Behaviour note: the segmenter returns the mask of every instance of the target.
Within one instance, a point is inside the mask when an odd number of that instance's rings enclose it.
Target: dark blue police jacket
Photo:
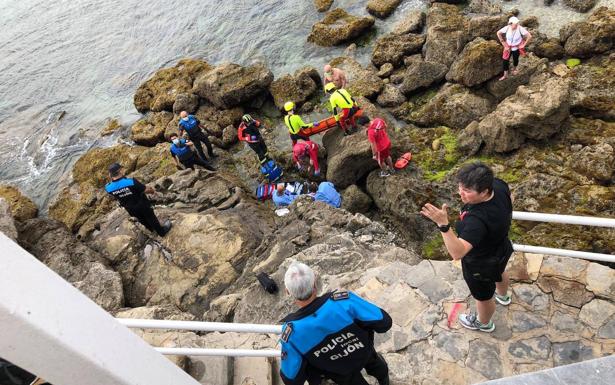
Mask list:
[[[188,115],[188,119],[189,120],[185,121],[182,119],[179,120],[179,124],[182,128],[188,132],[192,132],[193,130],[198,129],[199,123],[198,119],[193,115]]]
[[[344,375],[361,370],[374,353],[373,342],[373,332],[383,333],[390,329],[392,322],[391,317],[383,310],[351,292],[331,292],[319,297],[307,306],[285,318],[281,337],[282,355],[280,374],[286,385],[304,384],[308,376],[308,367],[310,373],[334,373]]]

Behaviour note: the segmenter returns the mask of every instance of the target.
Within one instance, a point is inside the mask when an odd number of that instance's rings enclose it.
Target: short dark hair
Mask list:
[[[370,123],[370,119],[369,116],[365,115],[361,115],[357,120],[357,123],[362,126]]]
[[[466,164],[460,168],[456,175],[456,180],[464,187],[480,193],[486,190],[491,193],[494,179],[494,174],[490,167],[480,161]]]
[[[176,133],[174,132],[169,135],[169,139],[173,138],[174,137],[178,137],[180,136]]]
[[[316,193],[318,190],[318,184],[315,182],[310,182],[308,186],[308,191],[311,193]]]

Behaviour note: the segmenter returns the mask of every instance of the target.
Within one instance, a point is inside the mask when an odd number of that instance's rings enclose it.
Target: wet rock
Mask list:
[[[465,29],[465,22],[463,16],[457,7],[451,4],[437,3],[433,3],[427,13],[426,21],[427,29],[427,35],[423,51],[425,60],[441,63],[449,67],[454,61],[457,55],[463,48],[466,42]]]
[[[446,80],[460,83],[470,87],[478,85],[486,81],[500,73],[501,57],[501,46],[496,42],[478,38],[467,44],[461,53],[452,64],[449,71],[446,76]]]
[[[484,342],[480,340],[475,340],[470,342],[469,352],[465,363],[468,367],[477,371],[487,378],[489,379],[493,379],[502,377],[502,364],[499,359],[500,353],[500,349],[495,345]]]
[[[328,12],[322,21],[318,22],[312,27],[312,31],[308,37],[307,41],[323,46],[335,46],[358,37],[373,27],[375,20],[373,17],[358,17],[349,14],[341,8],[337,8]]]
[[[508,349],[508,352],[513,356],[524,361],[532,362],[535,360],[547,360],[551,352],[551,342],[546,336],[541,336],[539,337],[521,340],[511,344]]]
[[[564,49],[557,38],[546,38],[529,42],[531,46],[528,46],[528,50],[539,56],[537,57],[546,58],[550,60],[557,60],[562,58],[565,54]]]
[[[522,284],[513,286],[513,292],[515,296],[516,302],[524,304],[532,311],[542,311],[548,309],[549,305],[549,297],[536,286],[528,284]]]
[[[593,8],[599,0],[563,0],[563,3],[567,6],[576,10],[579,12],[583,13],[587,12]]]
[[[0,232],[16,242],[18,234],[15,225],[14,220],[10,211],[10,206],[4,198],[0,198]]]
[[[443,80],[448,70],[447,66],[441,63],[418,60],[409,65],[403,76],[403,82],[400,88],[401,92],[407,95],[419,89],[428,87]]]
[[[415,10],[411,10],[404,13],[400,21],[395,24],[391,32],[392,33],[397,35],[401,35],[409,33],[416,33],[421,31],[423,27],[425,20],[425,12]]]
[[[387,84],[384,88],[381,94],[378,96],[377,101],[378,104],[384,107],[393,107],[398,106],[405,102],[406,99],[399,89],[393,85]]]
[[[599,299],[594,299],[594,300],[584,305],[579,314],[579,319],[594,329],[598,329],[611,319],[615,314],[615,305],[607,301]]]
[[[610,181],[615,173],[615,151],[612,146],[606,143],[599,144],[585,147],[580,151],[572,164],[573,168],[578,172],[591,178],[593,178],[600,182],[606,182]]]
[[[191,114],[195,113],[198,108],[199,104],[199,98],[197,95],[190,93],[182,93],[177,95],[172,109],[173,113],[178,114],[183,111],[187,111],[190,115]]]
[[[511,327],[513,332],[526,332],[534,329],[541,328],[545,327],[547,324],[546,320],[539,316],[530,312],[513,312],[512,314]]]
[[[504,80],[500,81],[499,79],[495,78],[491,80],[487,83],[487,90],[500,101],[515,93],[519,86],[524,85],[529,83],[531,78],[534,74],[538,74],[545,71],[548,63],[547,59],[541,59],[531,53],[526,57],[521,59],[517,69],[518,71],[517,75],[511,76]]]
[[[495,3],[490,0],[471,0],[467,8],[467,11],[473,13],[481,14],[496,15],[501,13],[502,9],[500,4]]]
[[[458,129],[463,129],[470,123],[475,120],[479,120],[493,110],[494,104],[489,98],[482,96],[463,86],[458,84],[445,84],[431,100],[418,110],[412,113],[408,118],[413,123],[423,126],[443,125]]]
[[[109,311],[116,310],[124,306],[124,295],[120,275],[107,266],[103,257],[79,241],[68,231],[64,225],[57,221],[36,218],[24,222],[19,232],[19,241],[22,246],[50,268],[85,294],[100,306]]]
[[[368,12],[373,15],[379,18],[385,18],[389,16],[397,7],[401,2],[401,0],[369,0],[366,7]]]
[[[378,67],[386,63],[390,63],[397,67],[403,63],[403,57],[420,52],[424,42],[425,42],[425,36],[423,35],[410,34],[400,35],[388,34],[377,40],[372,56],[372,63]]]
[[[332,5],[334,1],[335,0],[314,0],[314,4],[318,12],[325,12],[329,10]]]
[[[228,63],[216,67],[212,70],[202,74],[195,79],[192,91],[202,98],[206,99],[218,108],[227,109],[250,101],[258,95],[266,91],[273,80],[273,74],[264,64],[260,63],[245,67],[232,63]]]
[[[368,211],[371,206],[373,202],[372,198],[367,194],[360,189],[356,185],[352,185],[346,188],[342,194],[342,207],[349,211],[354,213],[357,212],[364,213]]]
[[[595,263],[590,263],[586,271],[586,275],[587,289],[592,291],[597,296],[610,299],[615,301],[615,271],[608,267]]]
[[[142,113],[149,111],[172,111],[173,106],[178,95],[184,93],[189,93],[193,85],[194,79],[204,72],[209,71],[212,67],[204,61],[191,59],[184,59],[179,61],[175,67],[167,68],[158,71],[138,88],[134,96],[134,104],[137,110]]]
[[[584,22],[574,24],[569,27],[564,27],[560,32],[560,39],[565,42],[564,47],[567,56],[583,58],[589,57],[596,54],[605,52],[613,48],[615,40],[615,10],[604,7],[600,7]]]
[[[544,78],[528,86],[520,86],[515,94],[501,102],[496,109],[482,120],[478,126],[486,146],[486,152],[507,152],[519,148],[526,139],[546,139],[560,130],[563,122],[569,117],[569,82],[558,78]]]
[[[101,131],[100,136],[106,136],[111,135],[121,129],[123,128],[117,119],[110,119],[107,124]]]
[[[317,70],[313,67],[305,67],[296,71],[294,75],[287,74],[273,81],[269,87],[269,91],[273,97],[275,105],[281,110],[285,102],[292,101],[299,107],[308,100],[320,89],[322,82],[321,78]]]
[[[581,341],[579,340],[560,343],[555,343],[552,345],[554,366],[566,365],[595,358],[592,348]]]
[[[9,185],[0,185],[0,198],[4,198],[10,209],[11,215],[16,221],[23,221],[34,218],[38,215],[38,208],[31,199],[21,193],[19,189]]]
[[[611,120],[615,119],[615,94],[612,89],[615,89],[615,58],[610,57],[593,60],[575,67],[571,70],[569,75],[572,80],[571,91],[571,108],[574,113],[578,114],[602,119]]]
[[[331,65],[341,69],[345,72],[348,82],[347,88],[346,88],[355,99],[360,96],[363,96],[367,98],[373,98],[380,93],[384,85],[382,80],[371,66],[363,67],[357,60],[347,57],[339,57],[331,61]]]
[[[173,113],[164,111],[162,112],[157,112],[149,113],[145,118],[138,121],[131,127],[131,139],[136,143],[147,146],[153,146],[164,140],[164,134],[168,124],[173,118]]]
[[[380,68],[377,74],[378,76],[382,78],[386,78],[390,76],[392,74],[394,70],[394,66],[390,63],[384,63]]]
[[[493,16],[477,16],[469,18],[466,29],[468,40],[473,40],[476,38],[480,37],[486,40],[492,40],[497,42],[496,32],[503,26],[507,25],[508,15],[501,15],[500,14]],[[502,45],[498,43],[500,50],[500,58]]]

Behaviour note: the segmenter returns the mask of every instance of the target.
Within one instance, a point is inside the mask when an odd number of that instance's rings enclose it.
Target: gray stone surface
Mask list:
[[[201,384],[212,385],[231,385],[233,377],[233,357],[218,357],[196,356],[189,356],[188,373]]]
[[[611,339],[615,339],[615,318],[613,318],[603,326],[599,329],[598,334],[597,333],[598,338]]]
[[[500,354],[500,350],[497,346],[479,340],[475,340],[470,343],[468,356],[466,360],[466,366],[467,366],[477,371],[487,378],[492,379],[498,378],[502,376],[502,364],[499,358]]]
[[[602,326],[607,320],[612,319],[615,312],[615,305],[609,302],[602,300],[596,299],[583,306],[579,314],[579,318],[585,323],[596,329]]]
[[[434,343],[437,348],[445,352],[455,361],[460,361],[465,360],[468,354],[469,344],[467,340],[463,334],[446,331],[442,331],[434,337]]]
[[[540,336],[540,337],[517,341],[509,346],[508,351],[514,357],[523,361],[532,363],[535,360],[546,360],[549,356],[551,352],[551,342],[546,336]]]
[[[513,292],[516,297],[512,301],[520,303],[527,306],[532,310],[538,311],[547,309],[549,305],[549,300],[548,296],[544,293],[536,285],[524,284],[513,287]]]
[[[556,311],[553,315],[550,322],[551,327],[555,328],[557,331],[567,333],[577,333],[582,328],[582,324],[578,320],[577,318],[569,314],[558,311]]]
[[[544,327],[547,325],[546,320],[538,315],[527,312],[513,312],[512,317],[512,323],[511,327],[514,332],[524,332],[535,329]]]
[[[553,358],[555,366],[565,365],[590,359],[594,357],[592,348],[580,341],[573,341],[561,343],[553,343]]]

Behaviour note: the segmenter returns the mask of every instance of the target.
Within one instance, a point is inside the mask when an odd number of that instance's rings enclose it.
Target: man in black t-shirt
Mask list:
[[[505,271],[506,265],[513,251],[508,235],[512,218],[512,201],[508,185],[503,181],[494,177],[493,172],[489,167],[479,162],[462,166],[457,175],[460,196],[464,205],[461,211],[460,220],[456,225],[457,236],[450,229],[446,203],[440,209],[427,202],[420,213],[434,221],[442,233],[446,248],[453,259],[461,260],[464,279],[476,301],[477,313],[460,314],[459,323],[466,328],[488,332],[495,330],[495,326],[491,320],[496,308],[494,297],[502,305],[509,305],[512,299],[507,295],[509,280],[508,275]]]
[[[144,185],[135,179],[125,177],[123,171],[122,166],[118,163],[114,163],[109,166],[109,174],[112,181],[105,186],[106,192],[117,200],[122,207],[124,207],[129,214],[134,217],[150,231],[155,231],[158,235],[163,236],[169,232],[172,225],[168,219],[163,226],[161,226],[153,210],[151,203],[145,194],[152,194],[156,191],[152,188]]]

